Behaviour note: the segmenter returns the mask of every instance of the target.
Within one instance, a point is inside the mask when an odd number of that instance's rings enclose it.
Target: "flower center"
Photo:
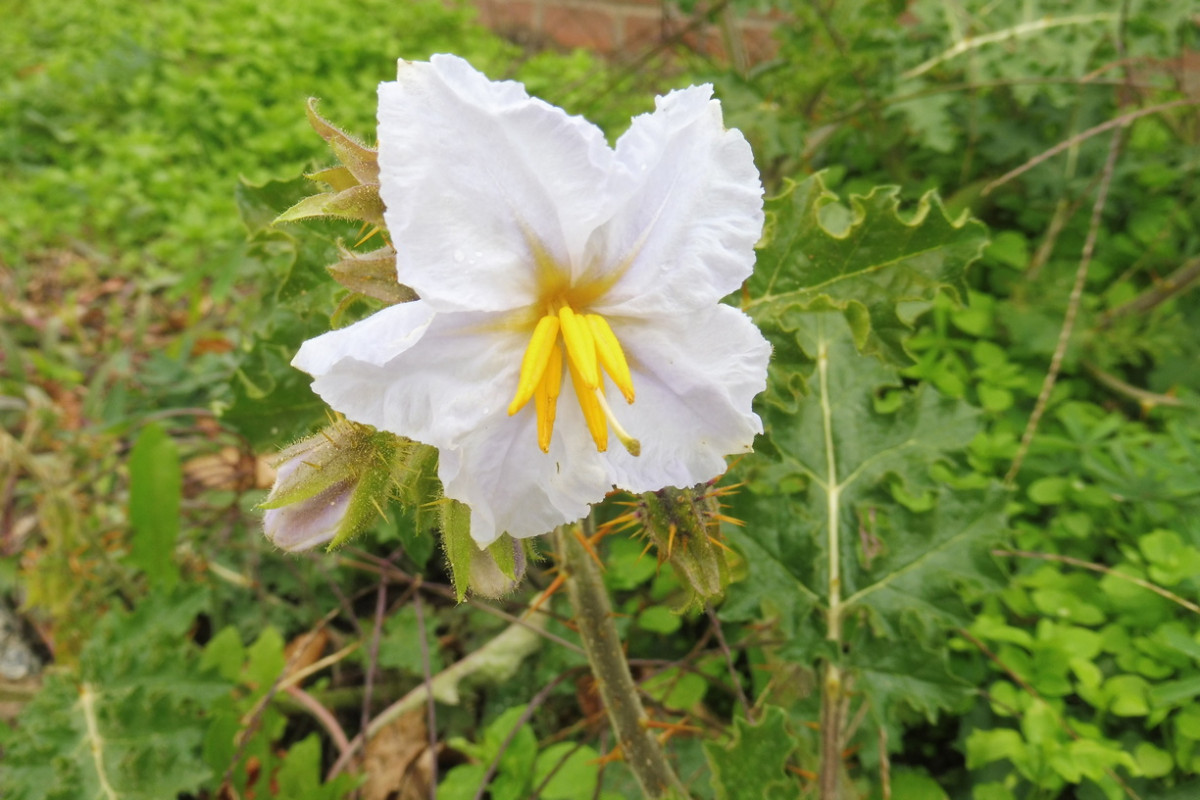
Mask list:
[[[557,301],[537,323],[523,357],[517,390],[507,412],[511,417],[533,399],[536,407],[538,443],[543,452],[548,452],[550,444],[563,375],[565,347],[567,369],[588,428],[599,452],[607,451],[609,425],[627,451],[636,457],[640,452],[640,443],[623,430],[605,399],[602,370],[610,377],[629,404],[635,400],[631,374],[622,347],[607,321],[601,315],[576,312],[566,301]]]

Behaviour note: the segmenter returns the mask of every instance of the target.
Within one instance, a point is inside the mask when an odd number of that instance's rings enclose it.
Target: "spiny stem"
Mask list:
[[[637,778],[647,798],[688,797],[687,793],[658,742],[649,732],[646,724],[649,720],[641,703],[613,619],[610,599],[599,569],[577,537],[577,528],[562,526],[554,532],[555,547],[559,555],[579,633],[596,681],[597,687],[615,733],[624,759]]]

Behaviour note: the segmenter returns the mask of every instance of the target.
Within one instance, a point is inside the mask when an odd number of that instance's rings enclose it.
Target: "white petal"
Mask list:
[[[313,389],[333,408],[353,420],[441,448],[454,445],[458,439],[505,409],[516,387],[518,371],[529,333],[507,323],[504,315],[488,313],[434,313],[424,300],[387,307],[359,323],[305,342],[292,364],[314,376]]]
[[[635,118],[630,129],[618,140],[610,192],[623,203],[614,217],[599,228],[589,242],[588,263],[597,269],[625,269],[620,279],[596,308],[602,313],[642,313],[700,308],[736,290],[751,273],[755,261],[754,246],[762,233],[762,187],[749,145],[739,131],[724,129],[719,102],[711,99],[711,85],[678,90],[656,100],[656,112]]]
[[[549,453],[542,453],[537,444],[535,405],[531,403],[511,418],[506,409],[516,388],[520,363],[529,335],[528,330],[507,323],[504,315],[488,313],[432,313],[422,300],[390,307],[354,325],[306,342],[292,363],[314,375],[313,388],[331,407],[353,419],[439,448],[439,474],[446,495],[471,507],[471,534],[482,548],[506,532],[517,538],[539,535],[586,515],[589,503],[600,501],[613,485],[606,466],[593,445],[568,381],[559,400],[557,424]]]
[[[471,510],[471,535],[484,548],[505,532],[518,539],[548,533],[559,525],[577,520],[586,514],[590,504],[601,501],[613,485],[606,465],[594,448],[569,385],[559,399],[558,418],[549,452],[544,454],[537,445],[536,420],[532,402],[512,418],[499,413],[461,441],[458,447],[440,450],[439,473],[446,495],[467,504]]]
[[[724,456],[751,451],[754,436],[762,431],[761,421],[751,408],[753,397],[765,389],[770,346],[745,314],[726,305],[714,305],[710,309],[656,320],[610,320],[629,357],[637,399],[632,405],[614,401],[613,410],[627,432],[641,442],[641,455],[635,458],[616,446],[607,454],[615,485],[635,493],[660,489],[666,486],[686,487],[715,477],[725,470]]]
[[[379,85],[379,137],[380,192],[386,206],[385,218],[396,250],[398,278],[438,310],[504,310],[530,304],[536,298],[534,243],[565,269],[580,257],[588,235],[610,212],[611,204],[600,196],[614,157],[599,128],[529,95],[519,83],[490,81],[461,58],[439,54],[428,63],[401,62],[397,81]]]

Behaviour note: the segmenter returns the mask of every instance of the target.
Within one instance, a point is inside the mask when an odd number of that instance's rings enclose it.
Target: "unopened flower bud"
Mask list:
[[[351,481],[332,486],[310,498],[279,508],[267,509],[263,516],[264,533],[271,542],[282,549],[291,552],[304,551],[331,541],[337,534],[345,518],[356,483]]]
[[[684,489],[670,487],[642,494],[632,515],[657,547],[660,562],[670,563],[681,582],[691,593],[684,607],[698,606],[721,597],[729,581],[729,572],[724,545],[720,539],[720,521],[738,522],[721,513],[719,499],[721,490],[707,483]]]
[[[521,543],[505,535],[486,549],[475,548],[472,554],[469,572],[469,585],[472,592],[488,598],[496,599],[509,594],[519,586],[523,578],[526,566],[525,554]]]
[[[300,551],[330,542],[337,544],[361,530],[377,513],[378,501],[374,495],[388,492],[389,465],[384,453],[395,449],[389,442],[394,437],[378,434],[368,427],[348,422],[338,422],[282,451],[274,462],[277,472],[274,487],[260,507],[264,509],[264,533],[274,544],[287,551]]]

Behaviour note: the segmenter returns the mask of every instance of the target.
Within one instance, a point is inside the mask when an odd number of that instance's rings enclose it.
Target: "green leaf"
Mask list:
[[[788,188],[785,193],[768,201],[766,208],[772,234],[760,253],[755,273],[748,285],[750,300],[744,307],[774,342],[787,336],[807,311],[835,308],[846,316],[859,349],[901,365],[912,362],[902,343],[909,332],[912,314],[901,309],[930,302],[938,291],[946,288],[960,298],[966,297],[965,268],[979,257],[987,241],[984,226],[975,220],[949,220],[938,197],[931,192],[922,197],[908,219],[899,213],[899,188],[879,186],[868,195],[852,197],[848,228],[835,232],[822,223],[822,211],[838,201],[818,174]]]
[[[1004,494],[996,489],[982,491],[954,490],[931,481],[928,466],[965,447],[976,431],[975,413],[965,403],[940,397],[924,388],[898,393],[903,400],[891,413],[880,413],[872,399],[901,382],[894,368],[857,354],[847,323],[837,313],[809,313],[803,323],[805,339],[819,363],[805,377],[817,389],[792,412],[769,401],[763,411],[766,441],[744,462],[748,491],[739,496],[735,515],[748,523],[728,536],[747,559],[751,579],[732,587],[726,612],[730,619],[746,619],[748,594],[780,610],[784,623],[794,626],[816,605],[830,603],[830,541],[837,543],[841,597],[848,606],[870,610],[872,624],[889,637],[898,633],[902,617],[922,623],[962,621],[960,604],[951,602],[955,588],[964,583],[986,583],[999,578],[986,549],[1003,531]],[[916,513],[894,502],[881,488],[888,481],[931,492],[932,510]],[[798,365],[775,363],[776,370],[792,369]],[[798,634],[794,627],[783,627],[787,638]]]
[[[310,378],[289,364],[302,342],[328,330],[339,286],[329,278],[326,266],[339,260],[336,235],[341,230],[334,224],[312,222],[282,230],[271,225],[279,213],[308,195],[311,185],[301,177],[290,181],[270,181],[257,185],[242,181],[237,190],[238,205],[250,237],[250,255],[257,260],[264,285],[262,304],[231,377],[232,401],[220,410],[223,419],[259,448],[307,434],[316,421],[324,421],[324,403],[309,389]]]
[[[563,742],[551,746],[539,753],[534,767],[533,786],[540,786],[545,782],[539,796],[547,800],[574,800],[581,797],[588,798],[593,797],[599,777],[598,754],[592,747]],[[553,770],[553,775],[546,780]]]
[[[894,642],[875,639],[851,648],[846,662],[855,667],[858,678],[858,685],[872,700],[872,713],[877,721],[898,726],[901,718],[900,709],[906,708],[921,714],[927,721],[934,722],[940,711],[961,712],[977,694],[976,689],[969,683],[951,673],[946,653],[933,653],[919,647],[897,647]]]
[[[895,798],[903,798],[907,800],[947,800],[948,796],[938,783],[924,771],[908,768],[900,768],[891,775],[891,796]]]
[[[273,794],[292,800],[339,800],[355,787],[357,780],[353,775],[340,774],[331,781],[323,784],[321,779],[322,751],[320,739],[316,734],[312,734],[291,747],[274,777],[273,784],[279,787]]]
[[[761,409],[765,430],[756,452],[741,463],[747,488],[735,498],[734,514],[747,525],[727,534],[746,560],[747,579],[732,586],[722,615],[731,620],[776,619],[782,657],[808,663],[821,657],[843,661],[855,669],[876,719],[897,721],[897,708],[906,705],[932,719],[938,711],[961,706],[967,687],[950,675],[944,660],[944,634],[972,619],[959,593],[999,588],[1003,582],[989,550],[1005,530],[1006,492],[992,485],[979,490],[953,487],[944,479],[976,431],[976,413],[964,402],[941,397],[927,388],[903,389],[896,368],[858,353],[851,326],[839,312],[810,312],[795,320],[795,340],[816,359],[810,366],[778,358],[772,368],[795,373],[814,390],[791,405],[769,396]],[[827,641],[828,628],[818,624],[836,613],[847,653]],[[927,499],[914,510],[894,500],[896,487]],[[892,401],[881,406],[874,400],[887,393]]]
[[[704,742],[704,752],[713,773],[712,783],[718,800],[781,800],[798,796],[798,789],[784,767],[798,744],[787,728],[787,714],[783,709],[773,706],[765,706],[759,723],[751,724],[742,718],[735,720],[732,740],[726,747],[713,742]]]
[[[410,604],[403,607],[388,617],[384,624],[384,631],[379,644],[378,659],[380,666],[401,670],[411,676],[422,676],[424,672],[419,637],[420,627],[418,623],[415,607]],[[435,673],[442,669],[442,661],[434,624],[427,624],[425,632],[430,661],[430,669]]]
[[[131,613],[114,610],[103,617],[81,652],[77,667],[48,671],[43,687],[22,712],[18,722],[19,735],[6,742],[0,783],[11,800],[69,800],[118,797],[124,800],[156,800],[195,793],[211,774],[200,753],[208,722],[205,714],[214,702],[229,696],[232,686],[200,664],[199,651],[187,637],[199,613],[210,613],[208,595],[203,592],[152,594]]]
[[[131,452],[129,460],[130,482],[130,521],[133,532],[129,561],[145,573],[152,586],[170,591],[179,581],[179,571],[174,559],[175,548],[180,529],[180,511],[182,487],[182,472],[177,447],[158,423],[149,423],[142,430]]]

